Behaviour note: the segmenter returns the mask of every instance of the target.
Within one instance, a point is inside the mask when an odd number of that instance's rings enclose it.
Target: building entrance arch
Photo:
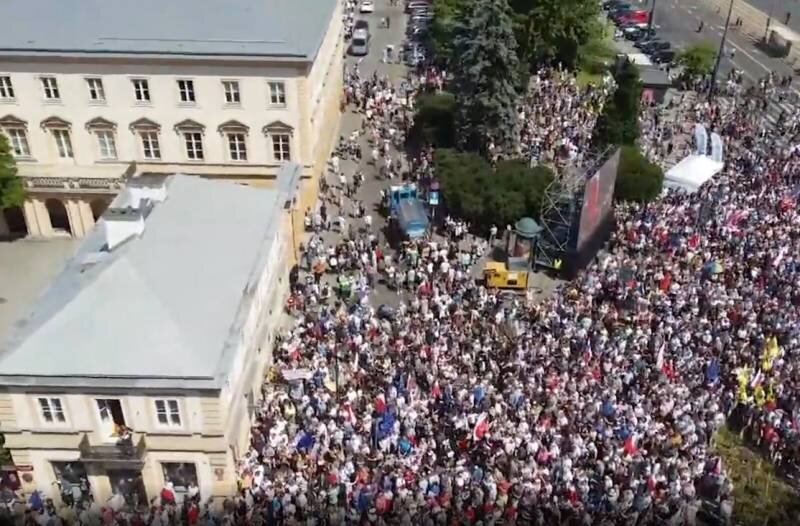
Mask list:
[[[72,235],[72,230],[70,224],[69,218],[65,204],[60,199],[54,198],[50,198],[45,201],[45,206],[47,210],[51,224],[52,229],[57,232],[65,232]]]
[[[97,198],[91,201],[90,205],[93,217],[95,222],[99,220],[99,219],[109,206],[109,200],[102,198]]]
[[[28,235],[28,231],[23,210],[21,206],[13,206],[3,210],[2,212],[9,230],[10,237],[23,237]]]

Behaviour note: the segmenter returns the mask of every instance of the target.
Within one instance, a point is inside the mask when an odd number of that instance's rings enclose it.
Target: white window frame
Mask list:
[[[272,155],[275,162],[286,162],[291,161],[292,144],[291,143],[291,134],[283,132],[273,132],[269,134],[272,147]],[[281,139],[285,138],[285,144]]]
[[[31,158],[30,145],[27,137],[27,133],[25,129],[21,127],[7,127],[2,131],[4,131],[8,139],[12,155],[16,158]]]
[[[272,107],[287,107],[286,86],[285,81],[268,81],[269,99],[269,105]]]
[[[151,103],[151,97],[149,84],[149,80],[144,78],[135,78],[131,80],[134,93],[134,99],[137,103],[142,104]]]
[[[74,151],[72,146],[70,133],[69,130],[62,128],[52,128],[51,132],[55,141],[58,155],[62,159],[74,159]]]
[[[48,101],[61,101],[59,86],[58,88],[58,82],[55,76],[41,76],[40,79],[44,97]]]
[[[0,75],[0,100],[7,101],[15,100],[15,94],[13,84],[10,75]]]
[[[238,80],[223,80],[222,82],[224,99],[225,104],[233,106],[241,104],[241,95],[240,84]]]
[[[41,422],[45,425],[50,426],[67,425],[67,417],[63,401],[60,397],[44,396],[38,396],[36,401]]]
[[[116,145],[115,134],[112,130],[106,129],[99,129],[95,131],[95,135],[98,142],[98,152],[100,160],[116,160],[118,156]]]
[[[179,100],[181,104],[196,104],[196,93],[193,79],[178,79],[177,82],[178,88]]]
[[[226,133],[226,138],[228,149],[229,159],[234,162],[247,162],[248,159],[247,154],[247,145],[246,134],[242,132],[236,132],[232,131]]]
[[[161,150],[159,137],[159,133],[154,130],[142,130],[138,132],[141,143],[142,151],[142,157],[146,160],[161,160]]]
[[[203,161],[205,158],[202,136],[202,132],[198,130],[185,130],[181,132],[184,142],[185,152],[188,160],[193,161]]]
[[[180,401],[174,398],[154,399],[155,418],[156,424],[160,427],[177,428],[181,428],[184,424],[180,408]]]
[[[90,102],[97,103],[102,103],[106,102],[106,98],[103,83],[101,78],[97,77],[87,77],[86,79]]]

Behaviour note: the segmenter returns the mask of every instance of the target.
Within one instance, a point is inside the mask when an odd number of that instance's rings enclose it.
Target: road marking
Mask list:
[[[728,38],[728,43],[738,50],[745,56],[755,63],[763,69],[768,73],[772,71],[772,69],[768,67],[761,62],[747,51],[740,46]]]

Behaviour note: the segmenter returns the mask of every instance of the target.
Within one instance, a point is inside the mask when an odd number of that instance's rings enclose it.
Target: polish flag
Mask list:
[[[638,450],[636,443],[636,440],[633,434],[631,434],[625,440],[623,444],[623,449],[627,454],[632,456],[636,454]]]
[[[441,388],[440,388],[438,380],[434,382],[434,383],[431,390],[431,396],[435,398],[440,398],[441,396]]]

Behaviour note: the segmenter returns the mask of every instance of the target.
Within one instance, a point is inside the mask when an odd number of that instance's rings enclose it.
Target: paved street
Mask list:
[[[654,23],[659,29],[661,37],[672,42],[673,46],[680,49],[697,42],[708,41],[718,46],[723,33],[726,13],[718,13],[707,8],[696,0],[652,0],[656,2]],[[751,81],[757,80],[772,71],[779,75],[792,75],[792,69],[785,61],[767,56],[764,52],[757,48],[749,38],[739,33],[732,26],[729,31],[726,52],[720,66],[723,76],[735,65],[736,69],[742,70],[747,78]],[[702,32],[696,32],[701,20],[705,23]],[[729,59],[732,48],[736,50],[734,60]],[[643,2],[644,6],[650,7],[652,2]],[[764,3],[772,0],[759,0]]]
[[[800,2],[797,0],[747,0],[747,3],[768,15],[771,15],[773,19],[781,23],[786,23],[786,14],[790,13],[789,21],[787,25],[794,30],[800,32]]]

